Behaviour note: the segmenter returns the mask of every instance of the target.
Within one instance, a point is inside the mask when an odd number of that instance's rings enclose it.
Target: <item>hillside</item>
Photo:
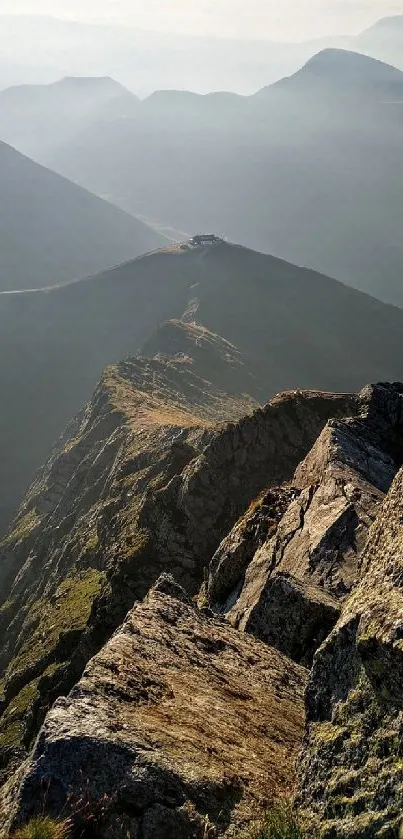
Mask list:
[[[154,94],[136,107],[136,113],[126,119],[108,119],[50,150],[45,142],[39,159],[53,168],[136,215],[149,217],[180,231],[214,230],[247,246],[313,268],[396,305],[403,305],[401,266],[403,259],[399,220],[402,209],[403,185],[400,162],[400,141],[403,122],[403,74],[391,66],[348,50],[328,49],[314,56],[297,73],[246,98],[222,93],[204,96],[175,91]]]
[[[0,383],[3,396],[1,452],[5,482],[1,491],[2,527],[16,508],[22,493],[66,424],[90,396],[105,365],[135,353],[143,346],[148,356],[176,353],[197,360],[198,343],[204,340],[204,329],[234,345],[225,351],[232,360],[230,368],[219,361],[213,338],[210,355],[203,357],[202,376],[217,386],[238,395],[245,392],[262,405],[276,391],[298,387],[343,390],[357,389],[367,380],[398,378],[402,375],[400,352],[403,317],[401,310],[389,307],[318,274],[239,247],[223,244],[201,250],[186,246],[159,251],[92,278],[51,291],[0,296]],[[176,325],[172,334],[165,328],[148,344],[159,324],[172,318],[185,320],[186,328]]]
[[[44,287],[86,276],[153,249],[166,241],[151,229],[114,206],[25,157],[6,144],[0,142],[0,176],[1,180],[0,211],[1,291]]]

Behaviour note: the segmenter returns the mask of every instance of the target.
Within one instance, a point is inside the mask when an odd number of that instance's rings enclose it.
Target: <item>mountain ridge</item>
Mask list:
[[[278,395],[265,406],[230,423],[211,426],[165,416],[150,418],[152,388],[137,389],[146,368],[138,358],[108,370],[92,401],[75,420],[28,494],[16,526],[2,544],[2,588],[1,627],[6,639],[0,658],[4,678],[0,733],[4,785],[0,790],[0,837],[38,813],[67,814],[78,831],[96,823],[99,839],[126,839],[140,830],[146,839],[171,835],[201,839],[207,829],[227,838],[241,835],[267,810],[269,792],[284,795],[295,782],[305,828],[342,839],[365,836],[368,826],[376,839],[399,824],[402,787],[384,742],[398,743],[401,655],[395,627],[401,601],[396,585],[400,553],[395,551],[402,470],[403,384],[369,385],[356,395],[296,391]],[[207,599],[205,585],[237,584],[237,573],[249,588],[255,623],[243,627],[225,619]],[[276,564],[265,565],[282,607],[261,600],[261,586],[251,586],[253,567],[264,571],[263,554],[277,549]],[[376,774],[357,761],[357,750],[377,761]],[[302,694],[306,683],[307,726],[304,740]],[[354,777],[353,795],[340,795],[352,773]],[[353,597],[332,572],[349,577]],[[322,717],[329,702],[336,704],[334,718]],[[49,794],[44,805],[39,794],[45,777]],[[384,784],[395,784],[384,807]],[[334,761],[335,739],[345,762]],[[138,404],[134,413],[123,380]],[[84,775],[86,782],[85,808],[80,806]],[[386,602],[380,593],[386,582],[390,596]],[[284,552],[290,543],[294,568]],[[345,731],[354,733],[354,752]],[[393,440],[401,441],[392,458]],[[324,496],[315,508],[315,493]],[[326,795],[319,794],[325,778]]]
[[[247,249],[223,243],[204,250],[186,244],[160,250],[83,281],[47,291],[0,295],[1,358],[0,381],[4,399],[3,424],[5,445],[1,455],[8,488],[1,501],[3,522],[9,521],[29,480],[66,424],[89,397],[105,366],[140,351],[164,321],[193,320],[200,326],[176,330],[180,353],[198,358],[198,335],[217,335],[237,348],[243,366],[223,364],[212,351],[205,378],[223,372],[216,385],[227,390],[230,382],[235,394],[246,393],[261,404],[274,392],[295,387],[343,390],[358,388],[368,379],[400,378],[399,352],[403,313],[321,275]],[[382,336],[383,346],[374,347],[373,334]],[[26,433],[25,416],[31,416],[30,433]],[[157,339],[152,347],[152,355],[159,353]]]

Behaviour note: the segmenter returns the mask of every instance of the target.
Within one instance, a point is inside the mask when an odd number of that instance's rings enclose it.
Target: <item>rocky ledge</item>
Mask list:
[[[303,732],[303,695],[307,672],[264,644],[232,629],[227,623],[198,610],[172,578],[164,575],[144,600],[130,611],[123,625],[87,667],[81,679],[67,699],[59,699],[49,713],[21,782],[14,778],[3,792],[3,802],[13,800],[10,817],[2,826],[0,836],[8,836],[8,829],[42,810],[44,799],[48,813],[69,815],[78,829],[90,825],[100,839],[124,839],[128,836],[149,839],[202,839],[207,836],[234,836],[267,805],[267,797],[275,789],[286,789],[294,783],[294,762]]]

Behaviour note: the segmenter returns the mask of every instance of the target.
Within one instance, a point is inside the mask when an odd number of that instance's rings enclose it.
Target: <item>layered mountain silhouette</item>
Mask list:
[[[18,15],[14,16],[0,16],[0,35],[4,46],[0,63],[0,87],[29,82],[49,83],[66,74],[80,76],[109,74],[143,97],[161,86],[181,89],[188,88],[203,92],[212,90],[229,89],[248,94],[264,84],[294,71],[322,46],[328,45],[328,40],[296,44],[278,43],[267,41],[234,40],[214,37],[182,35],[150,31],[112,24],[94,25],[47,17]]]
[[[0,256],[1,264],[0,291],[49,286],[88,275],[152,249],[166,241],[153,230],[123,211],[25,157],[6,144],[0,142]]]
[[[295,74],[248,97],[220,93],[204,96],[174,91],[157,93],[140,103],[135,100],[133,111],[117,118],[105,108],[103,118],[83,128],[73,140],[70,135],[51,150],[45,137],[40,160],[98,195],[106,196],[124,209],[182,231],[213,229],[243,244],[326,273],[389,302],[403,306],[401,267],[403,259],[400,224],[403,207],[403,180],[400,163],[400,141],[403,124],[403,73],[374,59],[345,50],[327,49],[314,57]]]
[[[1,496],[2,526],[10,519],[25,488],[63,428],[90,395],[105,365],[137,353],[177,371],[173,376],[190,376],[186,387],[202,395],[212,387],[212,403],[220,404],[219,392],[226,392],[225,402],[245,405],[265,402],[277,390],[301,388],[352,390],[369,380],[401,377],[402,371],[400,348],[403,323],[403,312],[316,273],[237,246],[221,243],[204,249],[186,245],[161,250],[94,277],[53,290],[0,295],[0,321],[1,453],[3,473]],[[145,390],[153,394],[153,387],[159,392],[159,372],[148,369]],[[220,415],[232,416],[228,407]],[[169,319],[170,323],[159,330],[160,324]],[[164,386],[158,396],[164,402]]]
[[[23,15],[11,16],[2,15],[0,19],[0,31],[3,47],[0,63],[0,87],[30,82],[35,84],[54,82],[63,75],[88,76],[111,75],[143,97],[161,86],[182,89],[187,88],[202,92],[214,90],[234,90],[243,94],[251,94],[254,90],[294,72],[313,55],[325,47],[338,46],[362,52],[403,68],[402,33],[402,16],[386,18],[356,37],[327,37],[299,43],[281,43],[266,41],[235,40],[144,31],[128,26],[87,24],[48,17]]]

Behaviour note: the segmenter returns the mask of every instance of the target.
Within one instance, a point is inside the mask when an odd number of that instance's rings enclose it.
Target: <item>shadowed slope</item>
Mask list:
[[[0,143],[0,246],[1,258],[0,291],[48,286],[85,276],[141,254],[164,243],[164,239],[144,224],[73,183],[28,159],[4,143]]]

